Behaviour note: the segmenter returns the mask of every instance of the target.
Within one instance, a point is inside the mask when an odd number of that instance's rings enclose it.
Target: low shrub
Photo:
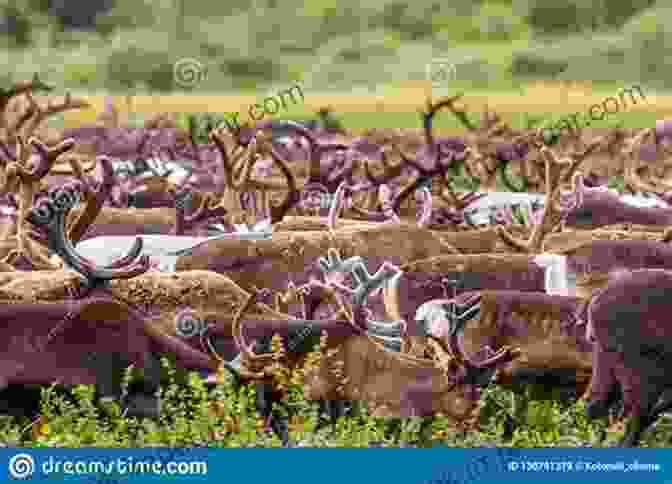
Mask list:
[[[117,404],[112,404],[104,413],[95,402],[93,386],[77,385],[68,399],[52,387],[43,389],[40,416],[34,420],[0,416],[0,441],[11,446],[44,447],[173,447],[185,446],[238,447],[281,446],[277,437],[263,431],[263,423],[255,412],[255,391],[253,385],[236,385],[229,374],[223,371],[216,386],[208,388],[198,374],[177,371],[165,358],[166,381],[160,391],[162,402],[162,416],[158,420],[126,418]],[[516,396],[501,387],[485,389],[482,401],[481,422],[479,431],[455,431],[444,417],[438,416],[431,427],[432,437],[425,445],[470,447],[493,446],[535,447],[558,446],[598,446],[605,431],[604,424],[591,422],[585,416],[582,401],[561,402],[550,400],[533,400],[532,393]],[[361,405],[357,416],[340,418],[334,430],[325,428],[315,431],[318,421],[317,404],[304,400],[301,383],[291,376],[285,381],[286,405],[290,410],[290,438],[302,446],[329,447],[408,446],[420,440],[418,418],[411,418],[401,423],[397,438],[385,432],[391,428],[391,421],[372,416],[366,405]],[[509,443],[501,439],[506,413],[510,411],[512,398],[517,398],[529,403],[529,412]],[[643,443],[650,446],[668,445],[672,436],[663,418]],[[621,436],[617,432],[607,432],[607,444]],[[133,371],[128,371],[125,380],[126,389],[133,378]]]

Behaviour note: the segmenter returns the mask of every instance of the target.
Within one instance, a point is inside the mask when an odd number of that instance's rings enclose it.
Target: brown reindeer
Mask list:
[[[304,389],[307,399],[343,400],[363,400],[369,403],[375,414],[390,417],[418,416],[431,418],[438,413],[446,415],[458,426],[470,425],[476,408],[473,391],[465,391],[464,384],[472,385],[467,378],[475,375],[461,376],[457,368],[450,367],[450,358],[443,352],[440,366],[435,359],[418,358],[400,351],[403,325],[393,322],[378,322],[366,317],[365,300],[387,283],[387,290],[395,286],[399,270],[390,264],[384,264],[375,275],[370,275],[357,256],[346,261],[324,259],[323,268],[340,272],[349,270],[360,285],[350,290],[334,279],[333,271],[325,285],[314,280],[301,288],[307,298],[306,313],[311,318],[322,301],[329,300],[337,309],[327,321],[311,323],[315,326],[308,333],[315,335],[320,328],[326,332],[326,340],[321,346],[318,361],[303,372]],[[238,343],[244,357],[228,366],[242,376],[255,379],[271,378],[272,374],[266,369],[274,360],[274,356],[265,348],[257,346],[257,350],[266,354],[252,353],[245,349],[248,345],[241,336]],[[503,351],[494,362],[500,362],[510,356]],[[340,269],[332,268],[331,263],[339,263]],[[338,318],[346,319],[338,323],[329,321]],[[297,351],[290,338],[289,347]],[[296,367],[298,360],[292,359],[291,364]],[[269,327],[267,335],[276,330]],[[298,320],[303,326],[309,322]]]
[[[0,279],[4,284],[0,290],[0,298],[19,303],[28,302],[56,305],[55,310],[65,311],[72,303],[65,297],[68,293],[77,302],[99,298],[108,310],[114,307],[125,308],[114,313],[133,322],[144,338],[149,340],[144,350],[150,363],[163,353],[176,356],[178,367],[215,374],[223,358],[230,361],[239,351],[235,346],[237,316],[244,308],[246,318],[286,327],[293,318],[250,300],[252,296],[226,277],[209,271],[193,271],[177,273],[147,272],[148,262],[146,255],[137,259],[142,250],[142,239],[138,239],[130,252],[107,267],[99,267],[78,255],[68,238],[65,223],[69,212],[76,202],[76,191],[70,186],[50,194],[50,198],[31,210],[28,221],[44,231],[50,249],[58,254],[71,270],[42,272],[39,278],[35,272],[22,272],[6,274]],[[152,397],[141,390],[145,414],[156,414],[156,407],[151,408]],[[88,375],[85,383],[94,383],[105,375]],[[151,384],[158,384],[155,373]],[[25,310],[40,310],[32,307]]]
[[[609,283],[592,298],[587,311],[588,328],[586,332],[588,339],[594,343],[593,377],[587,397],[586,413],[591,418],[605,417],[621,396],[624,404],[623,414],[627,418],[626,431],[620,446],[637,446],[645,430],[655,422],[658,417],[671,408],[670,378],[667,373],[668,365],[671,361],[667,343],[669,334],[669,292],[672,287],[672,273],[666,270],[654,269],[616,272]]]
[[[586,304],[582,299],[541,293],[514,291],[480,291],[464,293],[456,298],[438,301],[440,310],[426,314],[425,324],[426,334],[441,344],[446,351],[468,370],[476,371],[483,362],[488,360],[496,348],[515,347],[519,356],[507,364],[498,366],[496,372],[490,373],[492,383],[500,384],[514,391],[514,401],[513,416],[507,419],[505,427],[505,437],[511,437],[515,424],[523,421],[526,410],[523,399],[519,397],[532,384],[536,399],[578,397],[584,393],[589,383],[592,369],[592,346],[586,339],[585,319],[578,317],[585,312]]]

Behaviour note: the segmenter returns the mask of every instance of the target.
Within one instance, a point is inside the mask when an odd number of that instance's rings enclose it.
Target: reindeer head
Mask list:
[[[391,316],[396,319],[400,319],[399,313],[396,302],[396,294],[399,278],[403,275],[403,271],[396,266],[385,261],[373,276],[369,273],[362,258],[357,256],[343,260],[336,249],[330,249],[327,257],[320,258],[318,262],[325,275],[325,282],[330,286],[346,296],[354,308],[362,308],[368,298],[382,292],[386,307]],[[348,287],[346,280],[347,276],[354,283],[354,287]]]

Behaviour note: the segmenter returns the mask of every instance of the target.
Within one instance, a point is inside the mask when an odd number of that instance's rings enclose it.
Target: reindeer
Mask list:
[[[670,352],[666,345],[669,329],[668,314],[669,292],[672,288],[672,272],[658,269],[615,272],[607,285],[597,292],[591,300],[587,310],[587,338],[593,342],[593,368],[591,385],[587,395],[586,413],[591,418],[605,417],[621,395],[624,403],[624,415],[627,419],[626,432],[619,445],[628,447],[638,445],[643,432],[663,413],[672,408],[672,399],[669,391],[670,379],[666,374],[670,360]]]
[[[207,376],[216,374],[223,359],[233,359],[238,352],[235,345],[235,316],[244,308],[247,317],[268,322],[276,321],[283,328],[294,317],[274,311],[266,305],[250,302],[251,295],[226,277],[209,271],[194,271],[175,273],[148,271],[150,264],[148,256],[142,254],[143,239],[139,238],[127,253],[105,265],[96,265],[77,252],[68,238],[65,220],[78,199],[78,188],[75,184],[56,191],[31,210],[27,220],[43,231],[50,249],[63,260],[68,270],[42,272],[38,279],[32,272],[5,274],[0,296],[3,300],[14,301],[12,317],[22,317],[53,309],[54,331],[58,329],[57,318],[66,313],[70,307],[92,307],[84,316],[75,313],[75,327],[87,328],[94,320],[111,327],[120,324],[128,329],[123,335],[130,347],[124,350],[113,351],[111,355],[118,353],[119,361],[101,356],[103,364],[96,372],[64,374],[67,383],[100,383],[105,397],[115,398],[121,395],[120,381],[111,379],[130,362],[148,370],[147,378],[133,387],[134,400],[130,404],[144,416],[158,416],[158,401],[153,394],[160,383],[158,359],[164,354],[171,355],[179,368],[198,371]],[[65,372],[63,365],[56,365],[48,372],[39,373],[38,368],[26,365],[32,378],[41,383],[49,383],[53,374]],[[49,332],[51,324],[29,327],[25,332]],[[40,358],[58,357],[61,347],[56,346]],[[34,350],[17,346],[23,362]],[[22,383],[22,374],[7,376],[17,383]],[[74,366],[72,355],[64,360]],[[71,295],[66,298],[68,285],[72,286]],[[7,331],[15,331],[18,326],[7,326]],[[109,314],[117,314],[120,319],[110,319]],[[71,339],[64,339],[63,344],[72,344]]]
[[[15,219],[9,223],[3,235],[4,270],[13,270],[13,266],[39,269],[55,269],[59,267],[50,261],[44,247],[45,241],[44,237],[34,231],[28,230],[25,220],[27,211],[39,193],[43,193],[46,189],[42,181],[47,175],[56,158],[68,152],[74,146],[71,139],[49,149],[34,137],[30,141],[38,156],[30,170],[24,168],[26,156],[20,158],[23,162],[11,162],[5,170],[5,189],[10,192],[17,192],[17,205]],[[129,230],[129,222],[133,220],[133,213],[102,206],[109,196],[114,184],[113,171],[110,158],[100,156],[97,160],[101,167],[102,181],[98,182],[92,177],[84,174],[82,168],[76,159],[69,158],[74,173],[84,191],[84,205],[73,212],[68,223],[69,237],[76,243],[89,234],[95,235],[101,227],[123,232]],[[181,234],[213,216],[223,216],[223,209],[208,199],[201,199],[200,207],[191,213],[186,214],[186,203],[189,199],[190,193],[183,190],[174,194],[176,209],[172,214],[163,214],[162,221],[160,216],[164,209],[158,209],[139,212],[150,215],[139,221],[145,223],[152,222],[152,215],[165,225],[166,231]],[[136,223],[133,233],[141,232],[147,228],[143,223]],[[18,146],[23,150],[28,150],[20,137]],[[94,221],[100,222],[92,228]]]
[[[378,415],[400,417],[412,415],[430,417],[439,412],[450,417],[459,425],[469,421],[475,409],[473,395],[463,390],[461,385],[470,385],[479,373],[461,375],[458,369],[439,367],[434,359],[417,358],[401,352],[401,336],[404,331],[402,321],[377,321],[366,315],[365,303],[369,295],[394,288],[401,274],[398,268],[386,262],[374,275],[369,274],[359,256],[344,260],[332,256],[321,260],[321,266],[328,274],[323,284],[315,280],[301,287],[307,298],[306,313],[310,318],[315,312],[319,303],[327,299],[339,308],[330,318],[346,318],[340,325],[340,331],[329,326],[313,324],[313,329],[302,331],[301,335],[314,334],[320,327],[327,331],[326,342],[322,347],[318,365],[304,371],[304,389],[308,399],[339,400],[364,400],[371,404]],[[244,356],[226,365],[234,372],[253,378],[271,377],[257,365],[269,365],[273,358],[266,347],[266,355],[242,351]],[[359,285],[352,290],[341,283],[346,271]],[[512,356],[504,350],[492,360],[499,364]],[[298,347],[290,337],[288,345],[294,349]],[[247,343],[241,338],[238,344],[242,350]],[[350,327],[348,334],[341,333]],[[265,350],[256,343],[261,352]]]
[[[511,291],[473,291],[464,293],[456,298],[433,301],[432,306],[419,309],[416,319],[423,323],[425,335],[442,346],[444,350],[468,370],[474,371],[489,360],[495,348],[515,347],[518,356],[508,364],[496,366],[480,383],[484,385],[492,383],[502,385],[514,391],[512,412],[507,416],[504,438],[510,438],[516,425],[524,420],[526,409],[524,402],[518,395],[525,393],[525,388],[532,388],[534,397],[539,399],[577,397],[581,396],[589,384],[592,367],[592,346],[585,338],[585,322],[579,317],[585,310],[585,302],[580,298],[531,292]]]
[[[369,186],[378,187],[393,184],[398,185],[402,177],[410,176],[410,181],[395,191],[391,207],[394,213],[401,213],[402,206],[413,193],[423,188],[428,188],[451,208],[437,207],[433,218],[442,218],[447,216],[448,221],[454,220],[454,216],[478,198],[473,192],[460,196],[455,193],[449,174],[457,174],[471,155],[471,151],[462,140],[454,138],[436,138],[432,131],[433,118],[441,109],[451,106],[458,97],[444,99],[436,103],[428,99],[426,111],[422,113],[425,144],[418,152],[415,160],[406,154],[397,143],[393,143],[393,149],[400,157],[400,163],[393,166],[387,161],[387,151],[381,150],[381,162],[385,171],[382,177],[376,177],[372,172],[368,162],[364,166]],[[353,210],[366,217],[385,220],[388,216],[383,212],[376,212],[369,209],[363,210],[353,206]],[[440,185],[431,184],[434,179],[440,180]]]

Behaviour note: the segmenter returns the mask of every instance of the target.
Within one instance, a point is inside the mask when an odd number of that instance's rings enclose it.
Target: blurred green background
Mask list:
[[[180,0],[4,0],[0,1],[0,43],[3,65],[11,67],[2,74],[3,81],[32,75],[37,68],[51,82],[69,89],[166,92],[181,89],[173,83],[172,65],[181,57],[196,58],[208,67],[208,78],[196,88],[201,92],[257,89],[301,79],[312,89],[363,92],[391,82],[424,79],[426,63],[437,57],[453,59],[458,64],[456,82],[472,88],[506,89],[531,80],[582,80],[605,84],[640,82],[656,90],[665,89],[672,67],[672,30],[670,1],[636,0],[507,0],[498,1],[454,0],[446,1],[356,0],[228,0],[224,1]]]
[[[594,92],[611,93],[627,84],[639,83],[649,94],[665,94],[672,69],[672,30],[667,21],[672,19],[670,1],[624,0],[413,0],[356,0],[227,0],[218,2],[193,0],[0,0],[0,53],[6,69],[0,76],[0,85],[31,77],[35,71],[58,89],[90,94],[109,92],[127,95],[180,93],[230,95],[250,93],[259,96],[301,81],[306,97],[329,92],[373,95],[387,103],[405,96],[388,94],[387,86],[426,80],[428,63],[439,57],[456,64],[450,91],[477,92],[517,92],[520,100],[525,87],[537,81],[586,81]],[[372,109],[351,119],[358,126],[418,126],[417,115],[400,108],[381,116]],[[207,78],[188,89],[175,84],[173,66],[181,58],[195,58],[207,68]],[[650,124],[656,113],[631,112],[629,125]],[[299,105],[287,115],[305,111]],[[539,106],[541,112],[557,109]]]

